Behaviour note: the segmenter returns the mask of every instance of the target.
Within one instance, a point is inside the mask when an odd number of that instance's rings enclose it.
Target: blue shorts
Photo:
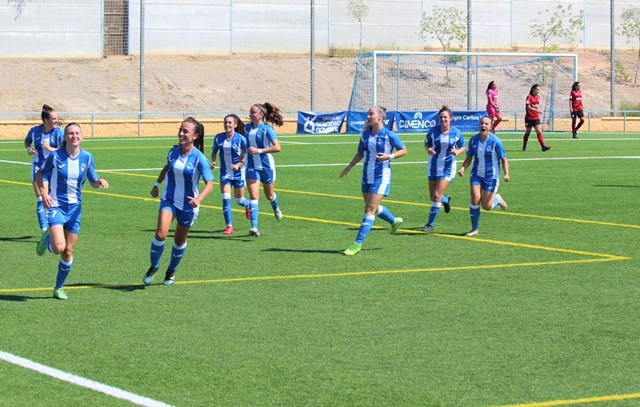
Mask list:
[[[37,164],[34,162],[32,162],[31,169],[31,181],[34,182],[36,181],[36,173],[39,171],[41,164]]]
[[[480,177],[476,175],[472,175],[470,179],[470,185],[480,185],[482,190],[492,193],[496,193],[498,191],[499,183],[499,179],[485,179]]]
[[[58,225],[62,225],[65,230],[75,234],[79,234],[81,218],[81,204],[73,204],[65,208],[55,207],[46,210],[47,221],[49,226]]]
[[[186,211],[178,209],[174,206],[172,202],[166,200],[162,200],[160,204],[159,211],[164,210],[170,212],[180,225],[184,227],[191,227],[195,222],[198,216],[200,207],[195,208],[191,211]]]
[[[385,197],[389,196],[390,190],[390,185],[391,185],[390,181],[386,182],[383,182],[383,179],[379,178],[372,183],[362,183],[361,186],[362,193],[380,194],[385,196]]]
[[[451,184],[452,183],[454,182],[456,175],[457,166],[456,165],[452,165],[441,175],[434,176],[430,174],[428,174],[428,181],[448,180]]]
[[[271,184],[275,182],[276,178],[276,174],[275,169],[265,168],[261,170],[257,170],[253,168],[248,168],[246,172],[246,180],[258,180],[264,184]]]
[[[221,186],[222,185],[230,185],[234,187],[235,188],[244,188],[246,185],[245,179],[222,178],[220,181]]]

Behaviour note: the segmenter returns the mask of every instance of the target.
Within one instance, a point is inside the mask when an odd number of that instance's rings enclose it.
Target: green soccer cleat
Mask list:
[[[66,300],[69,298],[65,291],[61,288],[59,289],[54,289],[53,292],[53,297],[60,300]]]
[[[36,252],[38,256],[43,256],[45,253],[47,249],[46,241],[45,240],[48,235],[49,237],[49,233],[48,230],[43,233],[42,232],[41,239],[37,242]]]
[[[355,242],[351,244],[343,253],[348,256],[352,256],[358,253],[361,249],[361,245]]]
[[[403,218],[399,217],[396,217],[392,225],[391,226],[390,233],[392,234],[396,234],[399,228],[403,223],[404,222]]]

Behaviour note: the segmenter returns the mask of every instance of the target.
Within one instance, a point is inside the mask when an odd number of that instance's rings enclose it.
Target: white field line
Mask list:
[[[110,386],[88,379],[81,377],[22,358],[6,352],[0,351],[0,359],[13,364],[72,384],[102,393],[112,397],[128,401],[137,405],[151,407],[171,407],[171,405],[141,396]]]
[[[509,159],[509,162],[524,161],[547,161],[551,160],[555,161],[574,160],[601,160],[624,159],[640,159],[640,156],[619,156],[572,157],[559,157],[557,158],[549,156],[544,157]],[[346,166],[347,163],[319,163],[315,164],[292,164],[288,165],[278,164],[276,168],[292,168],[315,167],[325,167]],[[155,171],[160,171],[162,168],[129,168],[127,169],[102,169],[98,172],[132,172]],[[426,160],[422,161],[400,161],[394,161],[393,166],[400,165],[414,165],[418,164],[422,165],[426,165]],[[0,160],[0,163],[23,165],[31,165],[31,162],[20,162],[5,160]],[[463,160],[458,160],[458,163],[462,163]]]

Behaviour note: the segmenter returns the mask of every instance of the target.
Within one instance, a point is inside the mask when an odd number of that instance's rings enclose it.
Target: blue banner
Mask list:
[[[451,125],[463,132],[479,132],[479,127],[480,119],[487,114],[485,110],[479,110],[477,111],[454,111]]]
[[[344,111],[329,113],[324,113],[304,112],[298,111],[297,132],[298,134],[302,134],[306,133],[315,134],[340,133],[347,113]]]
[[[422,133],[426,133],[432,127],[437,126],[437,112],[431,111],[399,111],[395,113],[396,119],[396,129],[397,133],[415,132]]]
[[[347,113],[347,122],[346,133],[363,133],[364,125],[367,120],[368,112],[351,111]],[[384,123],[385,127],[390,130],[393,130],[395,112],[388,111],[385,118]]]

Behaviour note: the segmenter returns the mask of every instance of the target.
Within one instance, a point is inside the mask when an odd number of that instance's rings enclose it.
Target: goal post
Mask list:
[[[444,104],[453,110],[484,110],[487,102],[486,92],[489,81],[496,81],[499,93],[499,108],[510,123],[503,125],[502,130],[522,128],[526,97],[532,85],[537,84],[541,86],[541,97],[542,121],[547,130],[557,130],[566,131],[564,120],[569,117],[569,95],[573,82],[578,81],[578,54],[506,53],[467,52],[418,52],[396,51],[371,51],[357,54],[354,80],[348,111],[363,111],[374,105],[384,106],[389,110],[403,111],[420,110],[439,110]]]

